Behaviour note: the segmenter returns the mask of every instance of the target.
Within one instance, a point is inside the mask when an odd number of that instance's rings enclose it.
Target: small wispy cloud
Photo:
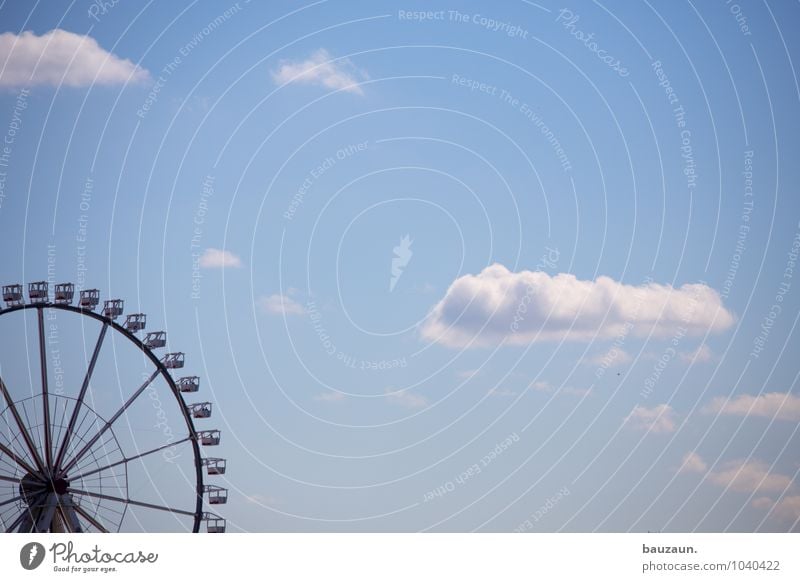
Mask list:
[[[682,465],[678,471],[682,473],[704,473],[707,471],[708,467],[707,463],[702,459],[700,455],[694,452],[689,452],[684,456]]]
[[[599,366],[603,366],[606,368],[616,367],[628,364],[633,361],[633,357],[622,348],[612,347],[607,351],[593,356],[585,360],[586,363]]]
[[[0,61],[3,65],[0,74],[0,87],[25,87],[39,85],[82,87],[96,85],[115,85],[144,82],[151,78],[146,70],[101,48],[95,39],[60,29],[55,29],[39,36],[30,30],[18,34],[7,32],[0,35]]]
[[[754,396],[746,394],[742,394],[732,398],[720,397],[713,398],[710,403],[703,408],[703,412],[710,414],[717,414],[744,417],[758,417],[789,421],[800,422],[800,397],[788,393],[772,392]]]
[[[544,392],[552,392],[553,388],[551,384],[545,381],[535,381],[528,386],[535,391]]]
[[[243,265],[240,257],[230,251],[213,248],[207,248],[200,257],[199,264],[201,268],[209,269],[216,268],[239,268]]]
[[[394,405],[409,408],[425,408],[428,404],[428,399],[422,395],[416,394],[406,390],[400,391],[394,391],[387,389],[385,394],[388,402]]]
[[[752,503],[753,507],[760,509],[768,509],[771,516],[779,521],[793,523],[800,519],[800,496],[786,496],[777,501],[769,497],[761,497],[754,499]]]
[[[679,472],[686,473],[701,473],[706,474],[705,479],[712,484],[742,493],[781,493],[793,487],[792,477],[778,473],[771,472],[768,464],[762,460],[754,459],[740,459],[728,461],[719,465],[719,467],[708,472],[708,465],[697,453],[691,452],[686,454]],[[767,503],[762,498],[759,503]]]
[[[318,394],[314,396],[314,400],[325,402],[338,402],[342,401],[346,399],[346,395],[341,392],[331,390]]]
[[[279,84],[296,83],[316,84],[335,90],[341,90],[356,94],[363,95],[363,91],[358,83],[369,78],[366,72],[358,68],[347,58],[335,59],[326,49],[322,48],[314,52],[308,59],[300,61],[282,61],[278,70],[272,73],[273,81]]]
[[[506,388],[498,387],[494,387],[488,390],[488,394],[492,396],[501,397],[510,397],[517,396],[519,392]]]
[[[705,344],[701,344],[696,350],[688,352],[679,352],[679,356],[682,361],[686,363],[705,363],[711,361],[714,355],[711,349]]]
[[[629,415],[625,418],[624,422],[629,429],[647,431],[654,433],[670,433],[675,431],[676,427],[676,422],[675,413],[672,407],[667,404],[661,404],[650,408],[640,405],[636,405]]]
[[[769,466],[766,462],[755,459],[748,460],[734,460],[723,464],[721,468],[708,474],[708,480],[717,485],[729,488],[734,491],[745,493],[764,492],[782,492],[789,488],[793,482],[790,476],[770,472]]]
[[[546,381],[538,381],[532,382],[529,386],[533,391],[548,393],[556,393],[559,395],[563,395],[584,396],[590,392],[590,388],[578,388],[566,385],[556,386]]]
[[[269,295],[262,296],[257,300],[257,304],[263,313],[278,315],[301,315],[307,312],[304,306],[295,300],[288,294],[282,294],[278,293]]]

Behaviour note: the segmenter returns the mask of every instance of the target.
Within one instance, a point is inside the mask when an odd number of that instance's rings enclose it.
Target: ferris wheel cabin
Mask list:
[[[89,289],[80,291],[79,306],[83,309],[94,310],[99,303],[99,289]]]
[[[121,299],[112,299],[104,301],[103,315],[111,319],[115,319],[123,313],[124,307],[124,301]]]
[[[74,284],[70,283],[61,283],[55,285],[55,303],[62,305],[71,305],[74,297]]]
[[[140,331],[144,329],[146,324],[146,315],[142,313],[136,313],[127,315],[125,320],[124,327],[129,331],[133,333]]]
[[[187,409],[192,416],[192,417],[197,419],[204,418],[210,418],[212,410],[212,402],[202,402],[200,403],[194,403],[187,406]]]
[[[205,513],[203,517],[207,524],[207,533],[224,533],[226,529],[226,520],[215,514],[211,513]]]
[[[198,376],[188,376],[179,378],[176,383],[177,387],[180,392],[187,393],[197,392],[199,389],[200,380]]]
[[[205,485],[204,488],[206,494],[207,492],[209,504],[216,505],[223,504],[227,503],[228,491],[227,489],[214,485]]]
[[[207,430],[197,432],[197,436],[200,443],[205,446],[215,446],[219,445],[220,441],[221,432],[218,430]]]
[[[28,284],[28,295],[31,303],[45,303],[49,300],[48,281],[39,281],[37,282],[32,282]]]
[[[144,345],[149,349],[153,349],[165,347],[166,343],[166,331],[156,331],[154,332],[148,332],[145,337],[143,341]]]
[[[3,301],[10,307],[21,305],[24,302],[22,285],[17,284],[3,286]]]
[[[220,475],[225,474],[226,470],[226,459],[218,458],[204,458],[201,462],[203,466],[207,467],[207,475]]]

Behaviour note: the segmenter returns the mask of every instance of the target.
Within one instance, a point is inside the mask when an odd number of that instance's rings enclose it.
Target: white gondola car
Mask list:
[[[187,406],[187,408],[192,417],[197,419],[202,418],[208,418],[211,416],[212,408],[212,404],[209,402],[203,402],[199,403],[194,403]]]
[[[208,495],[208,500],[210,504],[214,505],[223,504],[227,503],[228,491],[227,489],[218,486],[212,485],[207,485],[203,487],[205,491]]]
[[[125,320],[124,327],[129,331],[133,333],[144,329],[146,324],[146,315],[142,313],[135,313],[127,315]]]
[[[61,283],[55,285],[55,304],[68,305],[72,303],[74,296],[74,284],[70,283]]]
[[[123,313],[124,301],[120,299],[112,299],[104,301],[103,315],[112,319],[114,319]]]
[[[3,301],[10,307],[20,305],[24,302],[23,295],[23,289],[21,284],[14,284],[3,286]]]
[[[47,281],[40,281],[38,282],[33,282],[28,284],[28,292],[29,298],[32,303],[44,303],[48,301],[49,297],[49,286]]]
[[[217,515],[210,513],[205,513],[203,517],[207,524],[207,533],[224,533],[226,529],[226,520]]]
[[[176,384],[179,391],[185,393],[197,392],[199,389],[199,385],[200,379],[196,376],[189,376],[187,377],[182,377],[177,380]]]
[[[200,443],[205,446],[214,446],[219,445],[220,441],[220,436],[221,434],[219,430],[209,430],[205,431],[200,431],[196,434]]]
[[[99,290],[95,289],[89,289],[87,290],[81,290],[80,293],[79,306],[83,309],[94,310],[99,303]]]
[[[143,341],[144,344],[147,348],[152,349],[164,347],[166,344],[166,332],[162,331],[156,331],[154,332],[148,332],[145,337]]]
[[[218,458],[204,458],[201,462],[203,466],[206,466],[208,475],[220,475],[225,474],[226,470],[226,459]]]
[[[184,353],[180,352],[166,353],[162,361],[165,367],[169,369],[175,369],[183,367],[185,358]]]

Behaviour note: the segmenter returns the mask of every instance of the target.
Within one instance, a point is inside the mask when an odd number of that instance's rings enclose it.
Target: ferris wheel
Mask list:
[[[220,430],[195,428],[195,419],[201,424],[212,415],[211,402],[185,403],[183,395],[199,392],[198,376],[172,377],[172,371],[184,367],[184,353],[167,351],[159,357],[155,352],[167,346],[166,331],[145,332],[146,314],[131,313],[119,324],[124,308],[122,299],[104,300],[101,312],[99,290],[80,290],[77,307],[73,302],[76,287],[71,283],[56,284],[51,301],[48,281],[29,282],[27,303],[20,284],[2,286],[4,306],[0,310],[0,532],[200,531],[203,524],[209,533],[224,533],[226,520],[204,507],[227,503],[227,489],[204,481],[203,477],[225,474],[226,459],[201,454],[201,450],[220,444]]]

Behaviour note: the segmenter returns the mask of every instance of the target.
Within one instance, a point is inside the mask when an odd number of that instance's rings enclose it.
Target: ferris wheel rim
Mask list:
[[[108,327],[119,333],[139,349],[156,368],[149,382],[142,386],[138,395],[156,378],[161,377],[166,381],[173,396],[176,400],[190,435],[177,443],[191,442],[194,459],[196,481],[195,498],[195,512],[157,506],[161,509],[168,509],[173,513],[194,516],[192,533],[198,533],[207,513],[203,506],[204,487],[202,469],[203,463],[197,431],[186,403],[169,370],[158,356],[139,338],[111,317],[96,312],[91,309],[47,300],[10,306],[0,307],[0,316],[36,308],[40,324],[38,333],[40,344],[44,340],[41,325],[41,320],[45,309],[55,309],[89,317],[103,324],[96,347],[98,352]],[[45,464],[50,464],[51,460],[38,458],[39,452],[30,442],[29,446],[34,457],[34,463],[40,471],[45,472]],[[48,396],[46,372],[47,368],[42,365],[42,396],[46,404]],[[153,504],[139,502],[129,499],[116,498],[116,501],[132,505],[156,508]],[[144,455],[140,454],[128,458],[123,455],[123,460],[119,462],[125,464]],[[88,521],[95,527],[99,527],[82,510],[76,509]],[[15,454],[9,450],[1,450],[20,464],[21,459],[15,459]],[[7,410],[15,403],[8,394],[6,398]],[[28,473],[33,467],[25,463],[21,465]],[[49,447],[45,447],[45,457],[53,455]],[[49,417],[49,407],[45,405],[45,418]],[[105,428],[110,428],[116,418],[112,418]],[[82,406],[82,398],[77,398],[77,405]],[[61,458],[64,448],[55,454]],[[5,397],[7,391],[0,377]],[[46,431],[52,430],[48,420]],[[160,447],[144,454],[149,454],[164,447]],[[87,494],[84,490],[78,494]],[[0,442],[0,447],[6,448]],[[15,528],[13,524],[9,531]],[[173,442],[167,446],[177,444]],[[133,398],[126,405],[131,403]]]

